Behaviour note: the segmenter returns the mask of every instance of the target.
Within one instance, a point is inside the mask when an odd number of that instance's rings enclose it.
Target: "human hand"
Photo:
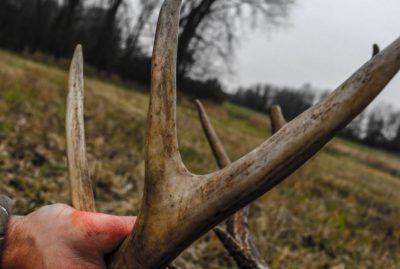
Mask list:
[[[131,217],[119,217],[96,213],[91,213],[78,211],[66,205],[59,204],[44,207],[24,217],[12,216],[9,221],[2,264],[4,269],[102,269],[107,269],[104,260],[104,255],[111,252],[120,245],[125,238],[129,235],[137,218]]]

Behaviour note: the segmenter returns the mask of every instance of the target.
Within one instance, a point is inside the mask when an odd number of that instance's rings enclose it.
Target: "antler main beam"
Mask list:
[[[225,168],[212,174],[201,176],[191,174],[182,163],[177,144],[175,110],[176,103],[175,74],[179,13],[181,0],[165,0],[160,15],[153,55],[151,97],[148,120],[149,124],[147,133],[145,190],[141,211],[132,235],[126,240],[110,264],[110,268],[151,269],[164,268],[184,249],[203,234],[235,212],[277,185],[311,157],[375,98],[397,72],[400,67],[400,38],[363,66],[324,101],[308,110],[285,126],[268,140],[251,152]]]

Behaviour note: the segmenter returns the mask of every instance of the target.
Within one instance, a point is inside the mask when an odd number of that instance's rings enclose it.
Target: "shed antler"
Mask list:
[[[76,209],[84,211],[94,212],[96,211],[94,198],[86,155],[85,133],[84,124],[84,87],[83,64],[82,46],[78,45],[75,50],[73,58],[70,66],[68,92],[67,102],[66,127],[67,157],[68,161],[70,189],[72,200],[72,204]]]
[[[248,205],[237,212],[226,220],[225,224],[226,228],[221,225],[217,226],[214,231],[222,243],[229,253],[234,259],[239,268],[244,269],[268,269],[267,264],[261,256],[252,239],[248,224],[249,212],[250,209]],[[218,164],[221,169],[231,164],[231,160],[225,150],[223,145],[213,127],[205,109],[200,101],[197,100],[196,103],[201,123],[205,134]]]
[[[145,191],[138,221],[131,236],[125,241],[110,263],[110,268],[119,269],[124,268],[145,269],[162,268],[169,264],[180,252],[203,234],[241,208],[278,184],[305,162],[333,137],[335,133],[347,124],[373,100],[397,72],[400,67],[400,38],[362,67],[324,101],[308,110],[285,126],[268,140],[251,152],[225,168],[212,174],[201,176],[190,173],[182,162],[178,147],[176,128],[175,72],[179,15],[181,0],[166,0],[162,7],[158,24],[152,63],[152,81],[146,147]]]

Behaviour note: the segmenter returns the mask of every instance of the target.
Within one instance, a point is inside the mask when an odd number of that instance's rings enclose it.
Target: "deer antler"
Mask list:
[[[234,259],[239,268],[244,269],[268,269],[267,263],[263,259],[255,245],[252,239],[248,224],[249,210],[249,206],[246,206],[227,219],[225,223],[226,228],[223,228],[221,224],[213,230],[229,253]],[[223,145],[213,127],[205,109],[200,101],[196,99],[196,103],[201,123],[205,134],[218,164],[221,169],[231,164],[231,160],[225,150]]]
[[[281,107],[278,105],[273,105],[270,110],[271,126],[272,132],[275,133],[278,131],[287,123],[286,120],[283,115]]]
[[[96,211],[89,171],[86,155],[85,133],[84,126],[84,85],[82,48],[79,44],[75,50],[70,68],[67,104],[66,123],[66,131],[67,151],[69,174],[71,197],[72,195],[72,205],[78,210],[94,212]]]
[[[166,0],[161,10],[154,49],[152,67],[152,81],[146,149],[146,162],[145,191],[138,221],[131,236],[125,241],[110,263],[110,268],[122,268],[147,269],[164,268],[184,249],[203,234],[235,212],[277,185],[312,156],[344,126],[367,106],[379,93],[397,72],[400,67],[400,38],[363,66],[323,102],[311,108],[285,126],[268,140],[251,152],[223,169],[214,173],[202,176],[192,174],[187,170],[182,162],[178,149],[175,113],[176,100],[175,79],[176,57],[179,14],[181,0]]]

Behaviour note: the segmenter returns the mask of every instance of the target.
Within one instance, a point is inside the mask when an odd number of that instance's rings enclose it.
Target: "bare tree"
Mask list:
[[[54,52],[56,57],[60,57],[66,54],[68,49],[68,45],[70,45],[73,38],[73,28],[74,24],[77,20],[77,15],[78,11],[82,4],[82,0],[66,0],[63,4],[58,14],[55,18],[51,26],[50,31],[50,38],[51,36],[50,44],[50,49]]]
[[[183,163],[179,151],[176,128],[176,60],[179,24],[179,13],[181,0],[166,0],[163,4],[159,19],[154,48],[152,68],[152,81],[148,121],[146,152],[145,187],[142,205],[137,223],[131,235],[109,261],[109,268],[123,269],[128,268],[143,269],[164,268],[172,261],[188,246],[213,227],[224,220],[235,212],[277,185],[315,154],[342,128],[364,109],[384,88],[400,68],[400,38],[365,64],[335,91],[320,103],[314,106],[286,125],[272,137],[248,154],[219,171],[206,175],[196,175],[190,172]]]
[[[102,26],[100,28],[98,33],[97,40],[94,45],[94,47],[90,54],[91,56],[90,60],[99,68],[106,71],[110,72],[114,62],[118,59],[117,54],[119,50],[121,34],[118,25],[119,21],[117,17],[119,10],[124,3],[124,0],[108,0],[108,8],[102,21],[100,22]]]
[[[125,43],[125,57],[132,57],[132,53],[133,54],[137,53],[140,48],[140,39],[146,26],[151,23],[151,19],[159,6],[160,0],[139,0],[136,7],[139,11],[137,17],[133,26],[129,33]]]
[[[147,30],[148,28],[152,29],[154,15],[159,8],[160,0],[139,0],[133,7],[137,10],[135,13],[133,25],[130,17],[127,23],[127,31],[126,37],[122,46],[122,50],[119,61],[118,71],[122,78],[127,79],[131,79],[132,75],[136,75],[136,80],[143,83],[149,83],[149,79],[150,61],[148,55],[148,51],[143,48],[143,43],[147,43],[144,40],[147,35]]]
[[[278,25],[287,14],[289,8],[294,2],[294,0],[234,0],[230,1],[218,0],[195,0],[184,2],[182,8],[181,28],[179,38],[178,61],[178,74],[181,78],[189,75],[198,75],[209,74],[216,71],[210,67],[224,66],[229,68],[232,61],[235,47],[244,37],[243,27],[247,25],[255,26]],[[207,51],[206,56],[204,51]]]

